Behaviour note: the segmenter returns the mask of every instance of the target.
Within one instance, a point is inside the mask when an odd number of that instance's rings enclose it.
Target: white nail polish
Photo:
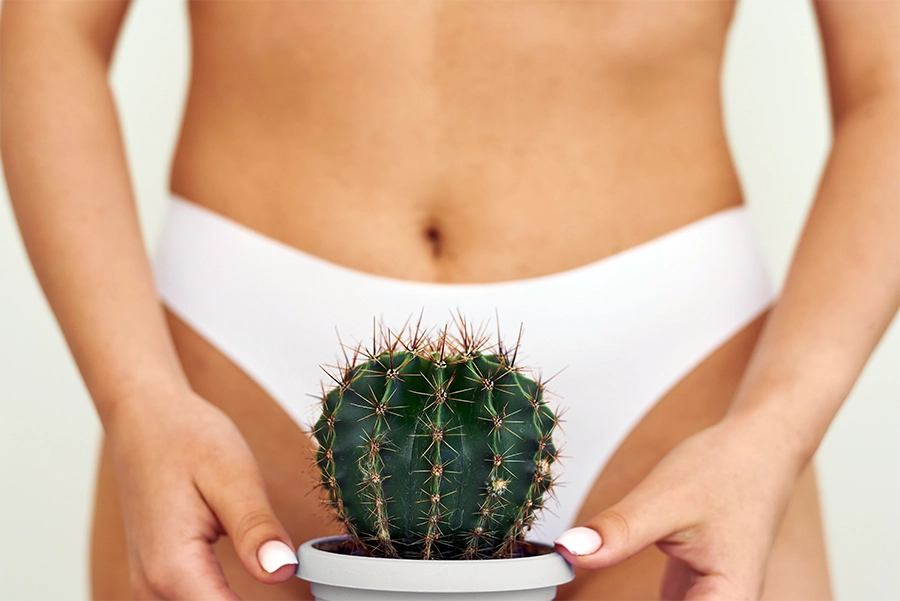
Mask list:
[[[586,555],[597,551],[601,545],[601,538],[597,532],[591,528],[581,527],[576,527],[562,533],[553,543],[563,546],[567,550],[574,555]]]
[[[273,573],[283,566],[290,564],[297,564],[298,560],[294,552],[289,546],[282,542],[277,540],[270,540],[263,544],[258,551],[258,559],[263,568],[269,573]]]

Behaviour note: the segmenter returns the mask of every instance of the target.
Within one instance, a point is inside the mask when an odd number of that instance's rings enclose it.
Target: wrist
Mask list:
[[[806,466],[814,454],[820,438],[813,435],[810,429],[811,424],[797,415],[796,406],[791,405],[790,400],[772,395],[755,402],[735,402],[721,421],[722,427],[728,430],[731,435],[742,439],[759,454],[763,455],[772,467],[796,478]]]
[[[110,387],[108,391],[92,395],[104,431],[108,434],[128,426],[122,425],[133,420],[132,417],[144,414],[149,410],[167,406],[175,407],[199,401],[186,379],[178,374],[165,373],[154,375],[146,374],[141,378]]]

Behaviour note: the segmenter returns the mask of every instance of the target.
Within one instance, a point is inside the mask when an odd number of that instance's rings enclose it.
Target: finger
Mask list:
[[[235,550],[246,570],[255,578],[263,583],[272,584],[290,579],[295,572],[297,559],[291,539],[271,508],[262,478],[253,462],[240,462],[236,470],[233,461],[229,466],[228,478],[202,491],[210,507],[215,513],[232,542]]]
[[[583,526],[568,530],[555,540],[556,548],[573,566],[591,569],[608,567],[624,560],[654,543],[667,537],[689,525],[688,512],[681,509],[681,504],[671,502],[662,495],[643,495],[636,490],[618,503],[596,516]]]
[[[197,539],[177,549],[165,549],[143,560],[132,581],[132,588],[135,599],[207,599],[221,601],[239,601],[239,597],[230,589],[209,541]]]
[[[752,600],[759,599],[759,593],[754,593],[751,589],[743,590],[732,581],[720,574],[699,575],[684,596],[685,601],[718,601],[722,599],[745,600]]]
[[[660,595],[661,600],[666,601],[682,600],[693,583],[696,573],[688,564],[683,561],[672,557],[668,557],[666,568],[661,584]]]

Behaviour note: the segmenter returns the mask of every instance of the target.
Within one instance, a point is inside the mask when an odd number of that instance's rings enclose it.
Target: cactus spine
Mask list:
[[[545,384],[528,377],[515,365],[516,349],[506,350],[500,341],[489,348],[483,329],[476,333],[461,318],[456,324],[458,334],[449,334],[449,326],[433,335],[411,328],[406,338],[382,328],[379,342],[374,334],[372,350],[358,346],[337,375],[329,374],[336,385],[322,395],[322,412],[314,430],[319,446],[316,458],[329,505],[359,547],[372,556],[432,559],[469,559],[511,556],[543,505],[553,482],[551,467],[558,457],[551,435],[559,419],[544,400]]]

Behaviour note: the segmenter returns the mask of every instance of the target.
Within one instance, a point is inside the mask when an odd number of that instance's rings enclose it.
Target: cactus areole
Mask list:
[[[551,468],[558,455],[551,436],[558,420],[544,398],[544,384],[527,376],[525,369],[515,365],[518,341],[514,349],[504,349],[502,342],[489,346],[484,330],[475,333],[460,319],[455,326],[457,333],[448,333],[449,325],[433,335],[411,327],[406,336],[382,328],[369,350],[360,345],[331,378],[336,386],[322,393],[322,412],[313,431],[319,444],[316,457],[328,503],[360,552],[373,556],[413,559],[474,559],[512,557],[540,510],[553,483]]]

